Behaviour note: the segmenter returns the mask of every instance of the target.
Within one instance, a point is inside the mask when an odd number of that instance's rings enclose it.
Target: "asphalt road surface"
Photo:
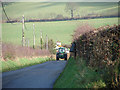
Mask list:
[[[52,88],[54,84],[54,83],[60,74],[63,70],[66,64],[66,61],[60,60],[62,61],[49,61],[41,64],[28,67],[18,70],[15,71],[5,72],[2,74],[2,88]]]

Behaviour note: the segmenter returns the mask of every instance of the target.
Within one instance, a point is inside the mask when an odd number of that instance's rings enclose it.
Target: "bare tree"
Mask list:
[[[72,19],[73,17],[74,19],[74,14],[78,9],[79,8],[77,3],[75,2],[69,2],[65,4],[67,5],[66,6],[65,11],[70,13]]]

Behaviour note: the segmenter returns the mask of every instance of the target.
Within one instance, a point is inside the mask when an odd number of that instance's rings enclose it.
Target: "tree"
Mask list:
[[[48,44],[48,48],[51,54],[55,54],[56,50],[55,49],[55,44],[53,40],[54,39],[49,39]]]
[[[71,14],[71,18],[74,18],[74,14],[78,9],[79,8],[77,3],[75,2],[68,2],[66,5],[65,11],[70,13]]]

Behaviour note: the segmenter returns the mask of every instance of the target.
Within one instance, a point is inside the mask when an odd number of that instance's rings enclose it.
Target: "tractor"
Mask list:
[[[64,47],[60,47],[57,52],[56,55],[56,60],[59,60],[59,58],[62,59],[67,60],[67,54]]]

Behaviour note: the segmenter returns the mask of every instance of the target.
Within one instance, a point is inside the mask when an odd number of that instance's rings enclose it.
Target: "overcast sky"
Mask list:
[[[119,0],[0,0],[0,1],[7,2],[49,2],[47,1],[54,2],[119,2]]]

